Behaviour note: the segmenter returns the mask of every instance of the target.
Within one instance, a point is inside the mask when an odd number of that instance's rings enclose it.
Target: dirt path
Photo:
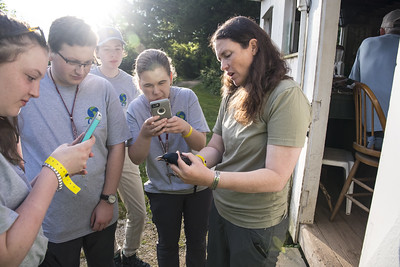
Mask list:
[[[198,80],[193,80],[191,81],[181,81],[176,83],[175,85],[181,87],[191,88],[191,89],[196,85],[200,83],[200,81]]]
[[[154,224],[152,223],[151,218],[147,217],[141,245],[137,253],[138,253],[139,258],[148,263],[153,267],[158,267],[157,260],[156,245],[158,237],[156,228]],[[125,235],[124,229],[125,225],[125,220],[118,220],[116,232],[116,239],[119,245],[122,246]],[[186,248],[184,235],[182,230],[181,237],[179,243],[180,265],[182,267],[186,267],[185,260],[185,252]],[[87,267],[87,263],[82,252],[82,257],[80,267]]]

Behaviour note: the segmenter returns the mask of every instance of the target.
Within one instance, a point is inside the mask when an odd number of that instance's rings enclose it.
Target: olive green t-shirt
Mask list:
[[[296,83],[291,80],[282,80],[271,93],[266,96],[265,103],[261,119],[248,125],[243,125],[234,120],[234,110],[228,109],[226,99],[222,100],[216,124],[213,130],[215,134],[221,135],[224,143],[224,151],[221,163],[216,166],[216,170],[238,172],[246,172],[265,168],[266,150],[267,144],[272,145],[298,147],[303,147],[311,118],[311,108],[308,100]],[[276,225],[288,214],[288,194],[290,183],[289,181],[281,192],[251,193],[243,193],[230,190],[217,188],[214,192],[214,201],[219,214],[224,218],[237,226],[254,229],[264,228]]]

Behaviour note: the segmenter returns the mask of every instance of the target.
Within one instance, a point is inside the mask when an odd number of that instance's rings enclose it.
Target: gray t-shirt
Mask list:
[[[145,183],[145,192],[154,193],[188,194],[193,192],[193,185],[185,184],[178,177],[174,176],[168,177],[167,172],[172,174],[172,170],[163,162],[155,160],[156,157],[162,155],[163,151],[160,143],[158,137],[152,137],[150,148],[146,161],[146,168],[149,181]],[[197,97],[193,91],[189,89],[176,87],[171,87],[170,94],[170,99],[172,114],[185,120],[195,129],[200,132],[208,132],[210,131],[204,116]],[[127,113],[127,121],[131,132],[132,138],[128,143],[129,146],[134,143],[138,137],[142,126],[145,120],[151,117],[149,101],[144,95],[140,95],[139,97],[130,103]],[[189,152],[191,151],[183,137],[179,134],[175,134],[169,133],[168,138],[169,148],[168,152],[175,152],[178,150],[181,152]],[[162,143],[166,141],[166,134],[161,134]],[[199,186],[197,190],[203,190],[207,187]]]
[[[23,175],[23,172],[16,166],[12,165],[0,154],[0,198],[0,233],[6,232],[15,222],[19,215],[15,210],[18,208],[25,199],[31,190],[31,186]],[[42,228],[40,228],[37,236],[31,248],[28,252],[20,266],[38,266],[44,259],[47,248],[47,238],[44,236]]]
[[[264,99],[266,103],[260,120],[247,125],[240,124],[234,118],[234,110],[227,109],[226,99],[223,99],[213,133],[221,135],[224,143],[224,151],[221,163],[216,166],[216,170],[224,171],[245,172],[265,168],[266,150],[267,145],[303,147],[307,130],[311,120],[311,108],[308,100],[296,83],[291,80],[284,80]],[[255,193],[243,193],[230,190],[217,188],[213,193],[215,205],[221,216],[232,223],[241,227],[254,229],[270,227],[276,225],[287,215],[288,201],[289,181],[283,190],[277,192]]]
[[[74,183],[82,189],[76,195],[66,188],[56,194],[49,208],[43,223],[44,232],[51,242],[58,243],[69,241],[93,232],[90,226],[90,217],[98,202],[103,189],[108,155],[108,147],[125,142],[130,136],[123,111],[112,86],[107,80],[89,73],[86,78],[81,82],[75,103],[73,115],[78,134],[86,129],[97,111],[101,112],[102,119],[95,131],[96,142],[92,149],[94,157],[89,159],[87,163],[88,174],[84,176],[78,175],[71,177]],[[69,116],[53,83],[47,72],[40,85],[40,97],[36,99],[31,99],[27,105],[20,111],[19,122],[26,173],[28,180],[32,180],[40,170],[43,163],[46,159],[60,144],[73,142],[73,138],[71,122]],[[70,112],[71,111],[76,90],[76,86],[68,87],[57,86]],[[118,207],[117,202],[114,206],[114,215],[111,224],[117,220],[118,214]]]
[[[100,70],[100,66],[95,66],[91,69],[90,73],[97,75],[106,79],[112,84],[118,97],[125,114],[127,110],[129,103],[140,95],[141,91],[137,89],[135,85],[133,76],[120,69],[119,68],[119,73],[117,76],[110,78],[105,76]]]

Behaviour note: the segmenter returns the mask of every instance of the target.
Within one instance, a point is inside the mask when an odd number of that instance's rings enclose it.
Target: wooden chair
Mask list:
[[[374,127],[374,115],[376,113],[384,133],[384,131],[386,124],[386,119],[378,100],[374,94],[368,86],[362,83],[357,82],[353,89],[355,108],[356,136],[356,141],[352,143],[355,151],[355,158],[356,160],[345,182],[331,216],[330,220],[333,221],[345,197],[364,210],[369,212],[369,208],[368,208],[356,198],[368,196],[372,196],[374,189],[365,182],[376,180],[375,177],[371,178],[361,177],[363,178],[354,177],[361,163],[377,168],[378,168],[381,152],[377,150],[374,150],[374,147],[368,147],[368,136],[375,136]],[[347,193],[352,183],[352,182],[368,192],[365,193]],[[370,120],[371,126],[371,132],[367,134],[367,111],[371,114]],[[366,102],[368,101],[372,102],[370,108],[367,107]]]

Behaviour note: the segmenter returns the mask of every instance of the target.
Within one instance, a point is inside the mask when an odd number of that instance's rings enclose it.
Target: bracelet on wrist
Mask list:
[[[55,174],[58,181],[58,186],[56,190],[56,191],[60,191],[62,189],[63,185],[62,179],[60,174],[57,169],[56,169],[51,165],[48,163],[46,162],[42,165],[46,167],[47,167],[52,170]]]
[[[211,190],[215,190],[216,189],[220,179],[220,173],[219,171],[215,171],[214,175],[214,179],[213,182],[210,187]]]
[[[183,136],[182,134],[183,138],[187,138],[190,137],[193,131],[192,125],[191,127],[190,125],[190,129],[188,134]]]
[[[66,169],[58,160],[51,156],[49,156],[46,160],[43,165],[51,169],[56,175],[58,182],[58,186],[57,191],[60,191],[62,188],[64,183],[66,187],[70,190],[75,194],[77,194],[80,190],[80,189],[71,179],[67,170]]]
[[[207,167],[206,162],[206,161],[203,156],[202,156],[198,154],[196,156],[200,158],[202,161],[203,165]]]

